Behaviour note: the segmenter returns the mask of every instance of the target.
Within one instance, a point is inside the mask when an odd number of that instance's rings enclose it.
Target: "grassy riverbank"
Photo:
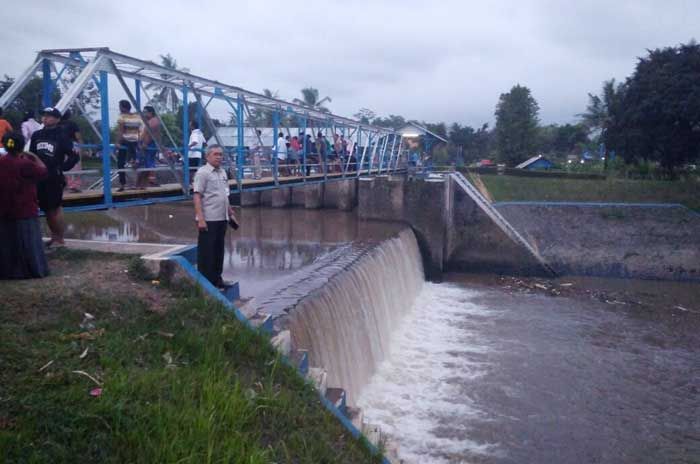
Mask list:
[[[263,337],[246,329],[220,306],[202,298],[194,288],[167,288],[147,279],[129,257],[72,251],[58,251],[51,258],[52,277],[40,280],[0,283],[0,433],[0,456],[4,462],[174,462],[185,463],[218,462],[264,463],[375,462],[365,444],[353,439],[321,404],[315,391],[278,357]]]
[[[527,177],[488,174],[480,176],[495,201],[557,201],[602,202],[651,203],[679,203],[700,212],[700,182],[696,179],[672,181],[648,180],[613,179],[594,180],[590,179]]]

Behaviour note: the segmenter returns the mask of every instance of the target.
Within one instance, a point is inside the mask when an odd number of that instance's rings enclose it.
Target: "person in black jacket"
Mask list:
[[[42,181],[37,184],[37,190],[39,205],[46,215],[47,223],[51,232],[51,239],[46,246],[56,245],[60,246],[64,245],[64,222],[61,204],[65,185],[64,171],[69,170],[78,162],[79,158],[73,151],[73,143],[68,137],[65,131],[59,124],[61,117],[60,111],[52,107],[47,107],[41,112],[44,128],[33,133],[29,151],[38,155],[48,170],[48,176]]]

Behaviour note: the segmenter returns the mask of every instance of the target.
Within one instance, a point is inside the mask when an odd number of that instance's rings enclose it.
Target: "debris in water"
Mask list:
[[[573,283],[560,283],[562,284],[558,284],[563,287],[568,287],[573,285]]]

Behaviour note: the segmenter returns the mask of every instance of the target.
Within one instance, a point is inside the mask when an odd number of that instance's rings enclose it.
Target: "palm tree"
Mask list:
[[[294,98],[293,102],[302,106],[304,106],[314,110],[326,113],[329,113],[330,111],[327,107],[323,106],[323,103],[332,101],[332,99],[327,96],[319,100],[320,95],[318,89],[311,87],[301,88],[302,99]]]
[[[145,88],[154,92],[152,96],[151,102],[158,112],[176,112],[180,104],[180,99],[178,92],[175,88],[160,85],[153,83],[148,83]],[[159,55],[162,66],[168,69],[185,72],[189,72],[189,68],[179,68],[174,57],[168,53],[164,55]],[[159,75],[161,80],[170,81],[174,76],[166,72]]]
[[[606,143],[606,136],[614,122],[613,109],[622,91],[622,86],[614,84],[616,80],[612,79],[608,81],[604,81],[601,96],[595,95],[589,93],[589,103],[586,108],[586,112],[578,115],[582,120],[583,124],[587,127],[589,131],[594,131],[598,133],[598,137],[601,142]],[[606,155],[604,163],[606,170],[608,163],[608,158]]]
[[[589,103],[586,108],[586,112],[578,114],[585,126],[591,130],[597,130],[603,133],[609,127],[611,120],[611,116],[610,111],[618,95],[619,87],[615,85],[615,79],[603,82],[602,96],[594,95],[589,93]]]
[[[252,107],[249,111],[247,122],[247,125],[255,127],[267,127],[272,126],[272,113],[268,110],[256,107]],[[262,93],[267,97],[277,99],[279,98],[279,92],[265,88]],[[236,117],[233,112],[229,112],[230,116],[229,122],[234,127],[237,123]]]

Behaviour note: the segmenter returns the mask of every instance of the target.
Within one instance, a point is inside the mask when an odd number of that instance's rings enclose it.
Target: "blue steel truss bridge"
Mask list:
[[[19,76],[0,98],[0,108],[7,108],[31,81],[39,77],[42,81],[42,105],[54,107],[63,112],[72,107],[86,118],[99,143],[80,147],[96,151],[101,161],[100,168],[71,171],[67,175],[80,176],[84,188],[79,192],[64,194],[64,205],[70,210],[101,209],[187,199],[191,197],[189,160],[192,152],[188,146],[190,120],[195,120],[200,128],[211,134],[209,142],[224,146],[224,164],[229,174],[232,193],[276,188],[280,186],[333,181],[350,177],[369,176],[393,173],[405,169],[408,158],[408,147],[401,132],[390,128],[374,126],[307,106],[278,99],[238,87],[115,52],[107,48],[41,50],[32,65]],[[115,108],[117,99],[127,99],[148,132],[143,107],[153,104],[155,93],[169,90],[182,102],[181,139],[176,140],[162,121],[163,113],[156,110],[156,117],[161,118],[162,138],[155,137],[160,159],[154,168],[124,167],[118,170],[115,160],[120,146],[111,134],[110,108]],[[126,176],[134,176],[143,171],[156,172],[160,184],[155,187],[120,189],[116,182],[120,173]],[[307,133],[315,137],[320,133],[333,144],[335,136],[345,138],[347,149],[334,155],[332,149],[319,154],[307,142]],[[210,115],[211,102],[225,106],[231,115],[233,135],[225,138]],[[295,163],[277,156],[282,150],[275,135],[279,133],[298,137],[301,145]],[[261,113],[270,121],[272,137],[264,140],[259,125]],[[81,98],[88,89],[99,96],[99,102],[89,109]],[[60,90],[60,101],[51,101],[56,89]]]

